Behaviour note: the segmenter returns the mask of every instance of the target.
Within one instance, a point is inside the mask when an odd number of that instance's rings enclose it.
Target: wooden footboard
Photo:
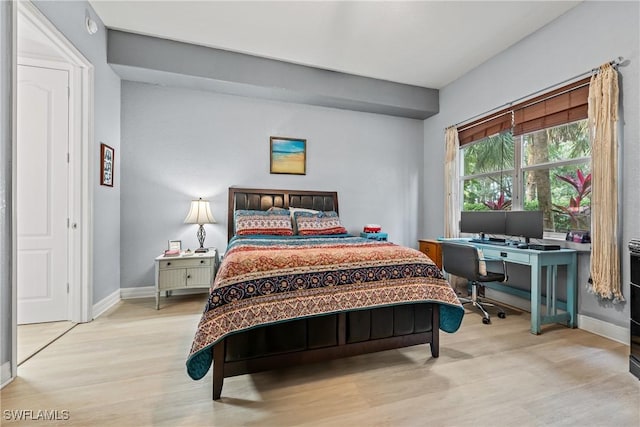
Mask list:
[[[300,364],[324,361],[421,344],[430,343],[432,357],[439,358],[439,309],[437,304],[429,304],[431,313],[430,330],[419,332],[355,342],[348,342],[348,330],[347,313],[337,314],[337,344],[320,348],[310,348],[273,355],[259,355],[241,360],[227,360],[227,338],[213,346],[213,400],[220,399],[224,378],[243,374],[252,373]]]

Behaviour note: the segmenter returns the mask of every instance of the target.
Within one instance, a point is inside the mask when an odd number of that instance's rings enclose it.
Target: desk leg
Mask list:
[[[531,333],[537,335],[541,333],[541,326],[540,328],[541,321],[540,312],[541,290],[541,268],[537,259],[531,266]]]
[[[571,260],[571,263],[567,265],[567,311],[570,316],[570,318],[567,325],[571,328],[577,328],[577,254],[573,253]]]
[[[558,316],[558,297],[557,293],[558,271],[558,265],[552,265],[546,267],[550,272],[547,279],[550,283],[550,290],[548,291],[551,296],[551,301],[549,301],[549,296],[547,296],[547,311],[550,316]]]
[[[546,286],[545,309],[546,307],[545,314],[547,316],[552,316],[552,310],[555,306],[555,297],[552,291],[553,282],[554,278],[553,274],[557,274],[554,269],[555,266],[546,266]]]

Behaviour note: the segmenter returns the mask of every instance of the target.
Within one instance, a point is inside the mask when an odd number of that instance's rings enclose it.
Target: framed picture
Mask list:
[[[306,175],[306,139],[278,137],[271,136],[270,139],[270,173],[275,174],[289,174]]]
[[[113,187],[114,177],[114,149],[111,147],[101,142],[100,147],[100,183],[101,185]]]
[[[181,240],[169,240],[168,243],[168,250],[176,250],[180,251],[181,249]]]

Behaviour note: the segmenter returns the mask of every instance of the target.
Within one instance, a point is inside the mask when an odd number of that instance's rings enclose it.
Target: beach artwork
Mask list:
[[[271,153],[270,172],[273,174],[298,174],[302,175],[306,174],[306,139],[275,137],[270,138]]]

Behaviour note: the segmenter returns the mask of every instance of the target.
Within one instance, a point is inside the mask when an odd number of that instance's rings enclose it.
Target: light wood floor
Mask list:
[[[2,391],[2,424],[9,423],[6,410],[68,410],[69,420],[57,424],[85,426],[138,426],[155,425],[178,426],[267,426],[306,425],[348,426],[636,426],[640,426],[640,382],[628,373],[628,347],[586,332],[553,325],[545,327],[541,336],[530,335],[528,314],[510,313],[506,320],[494,318],[492,325],[483,325],[478,314],[469,311],[460,330],[454,334],[441,333],[440,359],[432,359],[426,345],[341,360],[225,379],[221,401],[211,401],[211,374],[201,381],[192,381],[185,372],[185,361],[203,305],[204,296],[173,297],[157,312],[152,299],[126,300],[93,322],[77,326],[20,367],[19,377]]]
[[[22,364],[25,360],[32,356],[72,328],[76,324],[69,321],[61,321],[57,322],[52,322],[31,324],[17,325],[17,361],[18,365]]]

